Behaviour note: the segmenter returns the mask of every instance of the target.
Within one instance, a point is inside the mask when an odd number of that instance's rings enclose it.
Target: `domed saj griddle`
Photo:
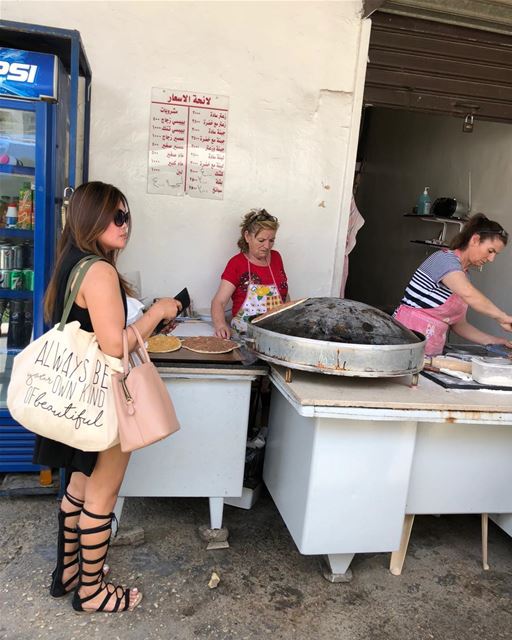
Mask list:
[[[285,305],[255,319],[249,324],[247,332],[247,345],[263,359],[285,367],[334,375],[372,377],[400,376],[417,373],[423,368],[425,337],[406,328],[384,312],[360,302],[332,297],[320,297],[306,299]]]

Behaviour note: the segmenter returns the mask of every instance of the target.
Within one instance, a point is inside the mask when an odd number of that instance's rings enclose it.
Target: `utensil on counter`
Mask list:
[[[461,359],[446,357],[448,356],[425,356],[424,361],[424,367],[428,368],[443,369],[447,369],[472,374],[472,363]]]
[[[255,324],[263,320],[279,314],[287,310],[308,300],[310,298],[297,299],[299,300],[289,301],[281,304],[267,312],[256,317],[251,320],[251,324]]]

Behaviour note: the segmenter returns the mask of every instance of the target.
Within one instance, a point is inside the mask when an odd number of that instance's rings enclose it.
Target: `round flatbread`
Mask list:
[[[160,335],[151,336],[148,340],[148,346],[147,350],[151,353],[166,353],[176,351],[180,349],[182,345],[181,340],[174,336],[170,336],[164,335],[158,334]]]
[[[197,336],[183,339],[182,346],[187,349],[198,353],[209,354],[221,354],[228,353],[241,346],[237,343],[230,340],[213,336]]]

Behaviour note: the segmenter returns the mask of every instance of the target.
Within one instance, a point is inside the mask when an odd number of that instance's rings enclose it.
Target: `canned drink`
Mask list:
[[[30,269],[24,269],[23,272],[23,288],[28,291],[33,291],[34,289],[34,271]]]
[[[8,244],[0,244],[0,270],[9,270],[13,268],[13,255],[12,246]]]
[[[10,289],[10,270],[6,269],[0,269],[0,289]]]
[[[23,243],[24,257],[24,267],[28,269],[34,269],[34,248],[32,244]]]
[[[23,246],[21,244],[17,244],[12,246],[13,260],[12,269],[23,270],[24,266]]]
[[[18,269],[12,269],[10,272],[10,290],[23,290],[23,272]]]

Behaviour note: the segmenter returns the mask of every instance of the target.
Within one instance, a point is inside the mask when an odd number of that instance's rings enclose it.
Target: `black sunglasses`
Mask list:
[[[480,235],[483,234],[488,234],[494,236],[498,236],[507,239],[509,235],[507,231],[502,228],[497,230],[495,230],[486,228],[475,232],[476,233]]]
[[[113,221],[114,221],[115,226],[120,227],[121,227],[125,224],[128,224],[130,219],[130,212],[128,211],[124,211],[120,209],[118,209],[114,215]]]
[[[277,218],[269,213],[264,209],[260,210],[254,211],[249,219],[251,223],[259,221],[268,221],[277,222]]]

